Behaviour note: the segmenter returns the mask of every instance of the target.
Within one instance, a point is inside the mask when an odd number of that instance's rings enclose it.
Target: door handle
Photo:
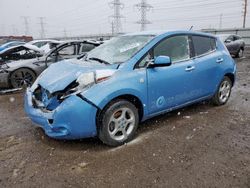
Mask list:
[[[223,58],[218,58],[216,61],[216,63],[222,63],[223,62]]]
[[[195,69],[195,66],[189,66],[187,67],[186,67],[185,71],[188,72],[189,72]]]

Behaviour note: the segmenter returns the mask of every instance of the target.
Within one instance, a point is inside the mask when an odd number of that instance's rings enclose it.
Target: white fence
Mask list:
[[[233,28],[229,29],[203,29],[200,31],[214,34],[236,34],[242,37],[246,44],[246,45],[250,46],[250,28]]]

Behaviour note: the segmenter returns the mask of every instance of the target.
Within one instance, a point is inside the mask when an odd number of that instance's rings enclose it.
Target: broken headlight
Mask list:
[[[108,79],[114,74],[115,70],[98,70],[94,72],[82,73],[76,80],[76,81],[71,84],[70,87],[67,88],[65,93],[61,96],[60,95],[60,99],[62,99],[66,98],[71,95],[75,95],[80,93],[85,90],[86,90],[95,84],[99,83]]]

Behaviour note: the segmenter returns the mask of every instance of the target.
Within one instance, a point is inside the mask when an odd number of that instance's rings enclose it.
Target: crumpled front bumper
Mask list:
[[[31,119],[35,123],[39,126],[43,128],[46,134],[50,137],[58,139],[77,139],[91,137],[96,136],[97,131],[96,130],[96,118],[97,108],[77,96],[73,95],[65,99],[55,110],[47,112],[33,106],[32,97],[32,93],[28,87],[25,96],[25,110],[27,114]]]

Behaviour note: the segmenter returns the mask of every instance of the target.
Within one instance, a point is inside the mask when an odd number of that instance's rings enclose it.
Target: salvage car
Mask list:
[[[134,138],[139,123],[157,115],[201,101],[210,99],[215,105],[223,105],[228,101],[235,78],[236,66],[234,61],[221,41],[213,35],[189,31],[170,31],[166,32],[144,32],[128,34],[114,38],[91,51],[83,59],[63,61],[52,65],[41,74],[32,86],[26,90],[25,99],[25,110],[27,114],[36,125],[42,127],[48,136],[57,139],[78,139],[97,136],[104,143],[111,146],[118,146],[128,142]]]
[[[42,56],[40,55],[31,55],[32,59],[29,58],[20,60],[20,57],[15,55],[5,55],[9,58],[7,60],[4,56],[1,61],[3,62],[0,65],[0,88],[20,88],[25,87],[32,84],[35,80],[37,76],[49,66],[54,63],[60,61],[64,59],[68,59],[78,57],[78,56],[91,50],[97,46],[101,44],[101,42],[89,41],[72,41],[70,42],[65,42],[57,46],[48,53]],[[25,44],[26,47],[29,44]],[[40,50],[38,47],[34,46]]]
[[[231,55],[232,55],[238,58],[243,57],[243,55],[245,47],[245,43],[244,41],[240,36],[232,34],[221,34],[217,36],[223,41]]]

